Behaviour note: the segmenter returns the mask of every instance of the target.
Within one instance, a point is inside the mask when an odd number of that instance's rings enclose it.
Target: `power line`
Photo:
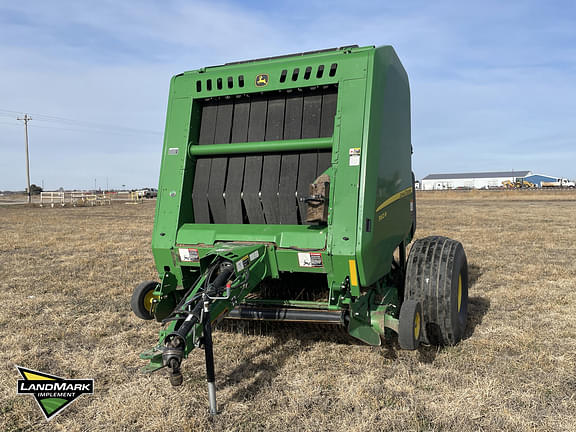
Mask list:
[[[132,132],[128,130],[124,131],[120,130],[114,131],[115,130],[95,129],[85,128],[85,129],[51,126],[39,125],[34,125],[34,129],[40,128],[43,129],[51,129],[58,130],[75,132],[92,133],[98,133],[118,135],[141,135],[142,133],[136,131]],[[154,133],[160,135],[162,133]],[[37,120],[37,118],[34,119]]]
[[[3,117],[13,119],[15,115],[19,115],[19,113],[6,113],[0,112],[0,117]]]
[[[162,133],[157,131],[148,130],[133,128],[117,125],[93,122],[82,120],[71,119],[62,117],[49,115],[32,113],[36,120],[41,121],[59,123],[63,124],[91,130],[100,130],[104,132],[111,133],[143,134],[162,135]],[[23,115],[25,113],[17,111],[4,109],[0,109],[0,116],[11,117],[15,114]],[[66,130],[63,128],[53,128],[56,129],[61,129]],[[41,127],[37,125],[34,127]]]
[[[20,127],[20,125],[16,123],[12,122],[10,122],[0,121],[0,124],[8,125],[12,126],[16,126]]]
[[[161,135],[161,133],[156,131],[146,130],[106,124],[60,118],[47,117],[35,115],[36,120],[57,123],[92,130],[100,130],[108,132],[123,132],[128,133]]]
[[[0,111],[5,112],[7,112],[13,114],[23,114],[22,112],[18,111],[14,111],[10,110],[0,109]]]
[[[103,134],[107,134],[123,136],[130,135],[141,135],[142,132],[126,130],[115,130],[82,128],[79,125],[78,128],[70,128],[54,126],[48,126],[35,124],[33,127],[35,129],[50,129],[66,131],[73,132],[90,133]],[[0,125],[16,126],[20,126],[16,122],[2,121],[0,118]],[[161,135],[161,133],[159,132],[153,134]],[[37,120],[36,116],[34,119]]]

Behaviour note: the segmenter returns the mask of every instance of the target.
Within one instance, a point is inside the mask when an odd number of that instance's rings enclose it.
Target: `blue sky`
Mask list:
[[[66,1],[62,0],[17,2],[0,0],[0,191],[25,188],[23,125],[15,119],[21,113],[30,113],[31,181],[48,189],[94,187],[123,187],[153,186],[157,184],[169,80],[176,73],[222,62],[290,53],[356,43],[360,45],[394,45],[408,72],[412,92],[414,164],[417,179],[434,172],[525,170],[572,178],[576,176],[576,1],[406,1],[321,2],[309,1],[272,2],[250,1]]]

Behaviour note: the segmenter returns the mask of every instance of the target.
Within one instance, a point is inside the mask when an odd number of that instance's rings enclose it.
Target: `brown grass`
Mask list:
[[[194,352],[184,365],[185,381],[181,388],[171,388],[163,372],[145,376],[137,370],[146,363],[138,359],[139,352],[155,344],[158,325],[136,319],[130,312],[129,299],[134,284],[155,276],[149,244],[153,217],[153,204],[130,206],[122,204],[92,208],[51,208],[0,207],[0,288],[4,299],[0,313],[0,430],[106,431],[111,430],[227,430],[466,431],[523,430],[545,431],[576,430],[576,194],[492,193],[451,193],[420,193],[418,237],[437,234],[453,237],[464,243],[471,271],[470,314],[467,336],[458,346],[441,349],[425,347],[415,352],[399,351],[394,343],[379,349],[342,343],[338,338],[292,329],[259,336],[217,332],[215,338],[218,396],[222,414],[212,420],[208,415],[202,351]],[[95,378],[95,395],[84,395],[48,424],[31,396],[16,396],[17,371],[14,364],[66,377]]]

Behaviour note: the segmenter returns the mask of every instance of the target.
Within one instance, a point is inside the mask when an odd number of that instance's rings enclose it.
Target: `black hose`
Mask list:
[[[202,310],[204,305],[200,300],[194,307],[191,312],[192,316],[191,320],[185,319],[181,325],[172,335],[179,335],[183,340],[185,344],[186,338],[189,333],[192,329],[194,325],[195,325],[199,322]]]
[[[209,295],[213,295],[217,293],[224,288],[226,283],[232,274],[233,272],[233,267],[231,263],[226,263],[223,267],[219,275],[215,278],[214,282],[210,283],[207,287],[206,292]]]

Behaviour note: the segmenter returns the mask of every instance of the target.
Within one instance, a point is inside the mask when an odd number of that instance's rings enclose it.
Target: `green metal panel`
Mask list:
[[[281,90],[338,83],[343,76],[349,79],[364,76],[365,72],[364,68],[358,68],[358,63],[359,56],[365,58],[366,54],[373,50],[372,46],[300,56],[296,56],[236,64],[210,67],[184,73],[175,77],[174,86],[174,93],[181,97],[203,98],[219,96],[228,96],[240,94],[274,90]],[[268,85],[260,87],[256,85],[256,77],[264,73],[269,76]],[[317,78],[316,73],[319,65],[324,65],[324,72],[321,78]],[[338,67],[334,76],[330,76],[330,67],[332,63],[337,63]],[[309,78],[305,78],[306,67],[312,67],[312,72]],[[283,69],[287,71],[286,82],[280,82]],[[240,75],[244,78],[244,86],[240,87],[239,82]],[[228,88],[228,78],[232,78],[233,88]],[[293,80],[293,73],[295,69],[299,70],[297,78]],[[222,89],[217,88],[218,79],[222,79]],[[206,89],[209,79],[212,85],[212,90]],[[197,88],[197,81],[201,81],[201,90]]]
[[[275,225],[244,225],[228,224],[224,225],[206,224],[185,224],[180,228],[176,241],[180,244],[199,244],[212,245],[219,241],[232,241],[255,242],[272,243],[281,248],[303,248],[311,250],[323,250],[326,246],[326,229],[316,229],[301,225],[285,225],[280,227]]]
[[[189,138],[189,132],[191,117],[191,100],[187,98],[173,98],[174,78],[171,83],[171,89],[168,109],[159,185],[154,227],[152,241],[152,248],[159,275],[164,274],[164,267],[172,265],[171,255],[170,251],[174,245],[177,231],[179,226],[180,202],[181,195],[186,192],[189,186],[183,184],[185,171],[190,169],[186,150]],[[170,149],[178,149],[177,154],[170,154]],[[181,281],[181,275],[178,269],[174,269],[178,274]]]
[[[363,122],[363,116],[365,97],[365,79],[343,80],[340,86],[339,102],[334,139],[337,151],[333,151],[332,162],[333,179],[331,185],[331,191],[329,227],[330,249],[334,255],[344,255],[352,257],[355,255],[357,211],[358,206],[360,171],[360,166],[351,164],[349,153],[351,149],[358,148],[362,146]],[[359,64],[365,72],[365,62]]]
[[[356,226],[357,234],[357,253],[360,281],[363,286],[371,285],[382,277],[382,272],[390,268],[393,251],[406,238],[411,226],[410,209],[411,189],[412,185],[411,168],[410,102],[408,78],[392,47],[379,47],[373,51],[369,61],[368,97],[365,111],[364,132],[361,161],[361,172],[358,221]]]

